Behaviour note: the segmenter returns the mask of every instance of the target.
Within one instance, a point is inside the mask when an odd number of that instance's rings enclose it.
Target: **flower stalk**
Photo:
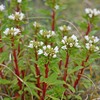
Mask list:
[[[14,68],[16,75],[20,77],[20,71],[19,70],[17,57],[16,50],[14,47],[14,37],[12,37],[12,45],[13,51],[12,49],[14,60],[14,64],[15,68]],[[22,82],[18,79],[17,78],[18,82],[18,85],[21,91],[22,87]]]
[[[67,74],[67,70],[69,62],[69,55],[67,51],[66,58],[65,66],[63,67],[65,67],[63,79],[66,83]]]
[[[46,92],[48,84],[44,82],[43,83],[42,95],[41,100],[44,100],[46,95]],[[49,66],[49,61],[46,65],[45,63],[45,78],[48,78],[49,69],[48,64]]]
[[[34,65],[36,70],[37,80],[37,87],[40,89],[41,89],[40,80],[40,70],[37,64],[35,62]],[[38,60],[38,55],[36,51],[36,48],[35,51],[35,58],[37,62]],[[40,96],[41,91],[39,90],[37,91],[38,93],[39,98]]]
[[[85,60],[86,61],[82,61],[81,66],[83,66],[83,67],[79,72],[77,76],[77,78],[74,83],[74,89],[76,89],[76,87],[78,84],[81,78],[85,68],[85,64],[89,59],[89,55],[88,55]]]
[[[52,10],[52,31],[56,30],[55,29],[55,14],[56,16],[55,10]]]

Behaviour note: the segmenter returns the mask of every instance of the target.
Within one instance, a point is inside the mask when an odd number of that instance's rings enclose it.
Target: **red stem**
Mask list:
[[[74,87],[76,90],[76,87],[78,84],[81,78],[85,68],[85,64],[88,60],[89,59],[89,55],[87,56],[85,61],[82,61],[81,67],[82,65],[83,67],[80,71],[77,76],[77,78],[74,83]]]
[[[37,87],[40,89],[41,89],[40,80],[40,70],[37,64],[35,63],[34,65],[36,70],[37,80]],[[35,51],[35,58],[37,62],[38,60],[38,56],[36,50]],[[40,96],[41,91],[40,90],[39,89],[38,92],[39,98]]]
[[[43,89],[42,96],[41,100],[44,100],[46,95],[47,85],[48,87],[47,83],[43,82]],[[48,63],[46,64],[45,65],[45,78],[48,78],[49,68],[48,67],[49,63]]]
[[[52,31],[56,30],[55,29],[55,14],[56,16],[54,9],[52,12]]]
[[[20,71],[19,70],[17,57],[16,50],[14,47],[14,37],[12,37],[12,41],[13,53],[14,61],[15,69],[14,67],[16,75],[20,77]],[[22,82],[18,79],[17,78],[18,82],[18,85],[21,91],[22,87]]]
[[[89,34],[91,30],[91,25],[89,21],[86,33],[87,36]]]
[[[66,57],[65,67],[63,79],[66,83],[67,74],[67,70],[69,61],[69,56],[68,51]]]
[[[59,63],[59,68],[61,71],[62,61],[63,60],[60,60]]]
[[[2,37],[0,33],[0,43],[2,43]],[[3,48],[1,46],[0,51],[1,54],[3,52]]]

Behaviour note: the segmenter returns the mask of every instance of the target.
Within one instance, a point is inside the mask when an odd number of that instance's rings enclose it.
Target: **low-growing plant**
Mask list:
[[[0,63],[0,99],[3,100],[83,100],[82,95],[84,88],[89,88],[94,84],[89,75],[89,72],[86,71],[87,74],[84,74],[84,71],[89,68],[93,62],[100,57],[100,53],[98,44],[100,39],[94,34],[98,31],[97,23],[99,20],[100,11],[96,9],[86,8],[83,17],[83,21],[78,22],[80,30],[71,22],[65,20],[61,21],[58,20],[58,14],[63,8],[63,4],[61,4],[61,0],[45,0],[44,2],[51,10],[51,17],[47,23],[49,25],[45,25],[43,22],[35,21],[31,21],[28,12],[30,9],[28,3],[33,1],[23,0],[11,0],[5,2],[5,7],[2,3],[0,6]],[[59,21],[60,25],[56,22]]]

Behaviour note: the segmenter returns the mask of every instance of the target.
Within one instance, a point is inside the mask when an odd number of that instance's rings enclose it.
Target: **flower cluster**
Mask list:
[[[57,45],[55,48],[50,47],[52,46],[50,45],[46,45],[48,46],[43,46],[43,48],[38,50],[38,55],[41,55],[42,54],[47,57],[47,56],[50,57],[56,58],[57,56],[58,51],[59,53]]]
[[[44,43],[41,41],[42,42],[36,41],[33,40],[32,42],[31,40],[28,46],[30,48],[37,48],[41,46],[43,46]]]
[[[24,16],[25,17],[23,13],[21,12],[15,12],[15,14],[10,14],[12,15],[8,16],[9,19],[18,21],[21,20],[19,21],[23,20]]]
[[[87,48],[90,52],[91,51],[95,52],[99,50],[99,47],[95,45],[95,44],[99,42],[100,39],[98,37],[92,36],[86,36],[84,37],[86,41],[85,48],[86,46],[86,50]]]
[[[61,48],[65,50],[69,49],[67,48],[77,47],[75,48],[80,48],[80,45],[79,45],[77,37],[74,35],[70,36],[71,37],[64,36],[62,40],[63,46]]]
[[[10,28],[6,28],[6,29],[3,33],[6,35],[11,35],[15,36],[21,32],[18,28],[12,28],[14,27]]]
[[[34,28],[40,28],[41,26],[39,23],[35,22],[33,24]]]
[[[49,38],[53,36],[55,36],[55,32],[54,31],[50,31],[40,30],[39,34],[43,36],[44,37]]]
[[[5,7],[2,3],[0,6],[0,10],[1,12],[5,10]]]
[[[65,32],[72,30],[71,29],[71,27],[69,26],[64,25],[59,27],[60,31]]]
[[[21,0],[17,0],[18,3],[21,3],[23,1]]]
[[[87,8],[86,7],[85,12],[91,19],[93,16],[97,16],[100,15],[100,10]]]

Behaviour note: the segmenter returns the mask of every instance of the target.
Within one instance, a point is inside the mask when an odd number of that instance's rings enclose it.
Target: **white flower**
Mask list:
[[[66,45],[64,46],[60,47],[64,50],[68,49],[66,47]]]
[[[64,30],[63,26],[60,26],[59,28],[62,32]]]
[[[71,38],[76,41],[78,41],[76,36],[74,35],[72,35]]]
[[[86,48],[89,50],[92,45],[93,44],[86,43]]]
[[[80,44],[76,42],[75,45],[75,47],[80,48],[82,46],[78,45]]]
[[[67,37],[68,36],[64,36],[63,39],[64,40],[66,41]]]
[[[55,35],[55,31],[50,32],[52,33],[52,37],[53,36]]]
[[[54,7],[57,11],[59,9],[59,5],[55,5],[55,7]]]
[[[99,50],[99,48],[100,47],[96,46],[94,52],[95,50],[95,52]]]
[[[97,37],[94,38],[94,43],[97,43],[100,39]]]
[[[34,22],[33,25],[35,28],[37,26],[37,22]]]
[[[24,16],[23,12],[22,14],[21,12],[20,15],[19,20],[23,20]]]
[[[49,55],[45,52],[44,51],[44,56],[48,56]]]
[[[91,18],[93,17],[93,14],[91,14],[87,15]]]
[[[46,50],[46,46],[43,46],[43,50]]]
[[[51,45],[47,45],[47,48],[50,49],[51,47]]]
[[[11,29],[7,28],[3,33],[6,35],[11,35],[15,36],[21,32],[18,28],[14,28],[12,27]]]
[[[90,13],[90,9],[88,8],[86,8],[85,11],[86,14],[89,14]]]
[[[62,43],[65,44],[65,40],[62,40]]]
[[[43,50],[41,49],[38,50],[38,55],[39,55],[43,54]]]
[[[3,33],[6,35],[10,34],[9,33],[9,30],[11,29],[7,28],[6,29]]]
[[[73,47],[73,43],[68,44],[71,46],[69,47]]]
[[[43,30],[40,30],[39,32],[42,36],[43,34]]]
[[[14,14],[10,15],[7,17],[12,20],[15,20],[15,18]]]
[[[89,40],[89,43],[93,43],[93,41],[91,40]]]
[[[23,20],[25,15],[21,12],[15,12],[15,14],[12,14],[8,16],[9,19],[14,20],[21,20],[19,21]]]
[[[54,53],[53,58],[56,58],[58,56],[55,54]]]
[[[14,31],[13,35],[16,36],[19,32],[20,34],[20,30],[17,28],[12,29],[14,28],[11,29],[14,30]]]
[[[48,33],[47,38],[50,38],[52,36],[49,34]]]
[[[60,51],[58,51],[59,49],[57,45],[54,49],[56,54],[57,53]]]
[[[28,46],[29,48],[33,48],[33,44],[31,42]]]
[[[2,3],[0,6],[0,11],[4,11],[5,9],[5,7]]]
[[[67,26],[67,30],[71,30],[71,27],[69,26]]]
[[[17,0],[18,3],[21,3],[23,1],[21,0]]]
[[[62,31],[70,31],[71,29],[71,27],[70,26],[62,25],[64,26],[60,26],[59,29]]]
[[[86,14],[91,18],[94,16],[100,15],[100,11],[95,8],[94,9],[86,8],[85,11]]]
[[[84,38],[85,38],[85,40],[89,41],[89,36],[86,35]]]
[[[40,42],[41,47],[44,43],[42,42]]]

